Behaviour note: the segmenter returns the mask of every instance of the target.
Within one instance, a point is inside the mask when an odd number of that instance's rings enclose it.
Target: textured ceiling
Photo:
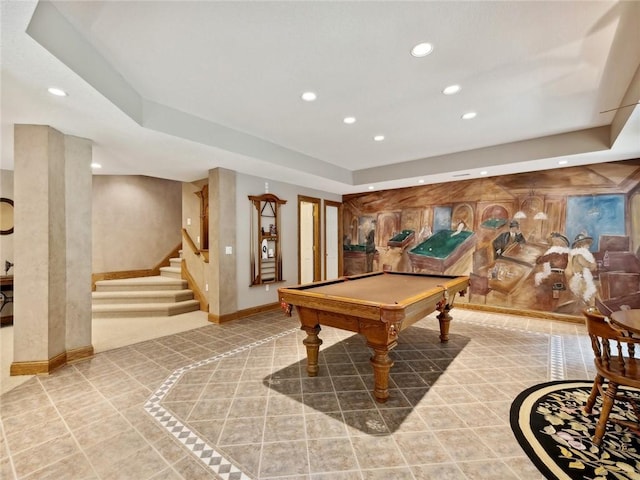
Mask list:
[[[354,193],[369,188],[390,188],[476,177],[485,169],[490,175],[555,168],[560,157],[574,165],[640,157],[640,34],[640,2],[485,2],[352,2],[136,1],[2,2],[2,168],[12,168],[12,124],[21,123],[48,124],[66,133],[93,139],[95,159],[104,165],[101,173],[149,175],[185,181],[203,178],[209,169],[218,167],[338,193]],[[434,44],[434,53],[421,59],[408,54],[412,46],[425,40]],[[70,92],[67,98],[51,98],[44,90],[54,84]],[[441,89],[455,82],[463,87],[458,95],[444,96]],[[311,89],[319,95],[314,103],[301,102],[300,94]],[[465,122],[459,117],[467,111],[477,111],[477,118]],[[342,118],[351,115],[358,119],[354,125],[344,125]],[[371,140],[377,134],[386,135],[383,143]]]

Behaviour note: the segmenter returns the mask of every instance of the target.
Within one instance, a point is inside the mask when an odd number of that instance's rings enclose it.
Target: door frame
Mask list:
[[[298,195],[298,279],[298,283],[301,283],[302,248],[301,241],[301,236],[302,214],[301,203],[308,203],[313,204],[313,281],[319,281],[321,277],[321,259],[320,236],[320,206],[321,200],[320,198]]]

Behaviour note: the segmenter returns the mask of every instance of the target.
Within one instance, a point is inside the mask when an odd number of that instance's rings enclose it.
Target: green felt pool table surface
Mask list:
[[[456,234],[456,231],[450,230],[442,230],[437,232],[411,250],[411,253],[443,259],[449,255],[474,233],[473,232],[463,230]]]

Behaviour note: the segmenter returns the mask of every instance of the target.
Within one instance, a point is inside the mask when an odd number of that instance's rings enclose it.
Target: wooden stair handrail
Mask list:
[[[191,248],[192,252],[196,255],[200,255],[200,250],[190,236],[188,232],[185,228],[182,228],[182,235],[187,245]]]

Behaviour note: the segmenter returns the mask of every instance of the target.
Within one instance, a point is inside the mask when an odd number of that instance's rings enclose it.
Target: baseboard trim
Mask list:
[[[10,367],[10,376],[27,375],[47,374],[60,367],[66,364],[67,358],[67,352],[65,351],[55,356],[48,360],[19,362],[13,362]]]
[[[10,367],[10,376],[28,375],[49,374],[58,368],[70,363],[88,359],[94,355],[94,349],[92,345],[69,350],[61,353],[48,360],[36,361],[13,362]]]
[[[116,271],[111,272],[93,273],[92,276],[92,291],[97,290],[95,285],[97,281],[106,280],[114,280],[134,278],[141,277],[153,276],[153,269],[142,269],[140,270]]]
[[[93,357],[94,353],[94,349],[92,345],[87,346],[69,350],[67,350],[67,363],[72,363],[87,359],[88,358]]]
[[[220,324],[246,317],[260,313],[276,310],[280,307],[280,303],[275,302],[277,303],[267,304],[246,309],[240,310],[230,314],[218,315],[210,313],[208,315],[208,320],[213,323]]]
[[[578,316],[563,314],[558,314],[550,312],[546,312],[531,310],[521,310],[480,304],[460,303],[456,303],[454,307],[465,309],[483,311],[493,313],[507,314],[541,319],[550,320],[557,320],[572,323],[577,323],[584,324],[584,320],[582,317]]]

